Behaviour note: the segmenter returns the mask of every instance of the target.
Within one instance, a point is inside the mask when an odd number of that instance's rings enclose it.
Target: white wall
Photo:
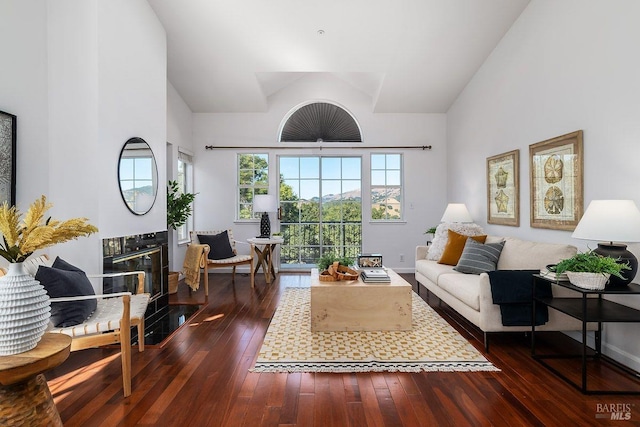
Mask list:
[[[369,165],[367,145],[433,145],[430,151],[404,150],[405,184],[405,224],[373,224],[368,222],[370,207],[365,203],[363,207],[363,252],[382,252],[385,265],[407,272],[413,271],[415,246],[426,241],[423,231],[437,224],[446,206],[446,141],[446,118],[444,114],[372,114],[370,98],[342,81],[329,75],[313,75],[301,79],[269,99],[269,111],[265,113],[221,114],[193,114],[193,149],[195,153],[195,191],[200,193],[195,204],[194,221],[196,230],[234,228],[234,236],[240,240],[256,236],[259,227],[258,222],[234,224],[236,197],[236,150],[205,150],[205,145],[256,146],[272,146],[278,144],[278,132],[285,115],[297,105],[312,100],[327,100],[337,103],[352,113],[361,126],[364,141],[362,149],[356,150],[276,150],[258,150],[270,154],[270,185],[274,192],[277,185],[276,156],[282,154],[363,155],[363,193],[369,188]],[[404,254],[405,262],[400,262],[399,254]]]
[[[175,180],[177,177],[177,168],[178,148],[182,148],[191,153],[193,152],[192,135],[192,112],[179,94],[170,82],[167,83],[167,180]],[[170,251],[170,269],[173,271],[181,271],[186,251],[186,245],[177,245],[177,232],[169,229]],[[166,182],[162,190],[166,191]]]
[[[0,36],[5,40],[0,71],[0,109],[18,115],[17,144],[18,148],[17,201],[22,212],[42,193],[55,205],[50,212],[54,218],[85,216],[101,230],[96,235],[52,247],[48,252],[53,255],[59,254],[88,271],[100,271],[102,258],[101,238],[166,229],[166,194],[160,190],[156,205],[149,214],[139,217],[129,213],[121,198],[117,180],[117,165],[120,148],[132,136],[141,136],[151,145],[159,165],[159,182],[165,183],[166,123],[166,36],[156,16],[145,0],[51,0],[31,1],[9,0],[0,3]]]
[[[448,198],[466,202],[473,216],[490,234],[515,236],[543,241],[572,243],[583,250],[596,244],[572,239],[569,231],[533,229],[529,225],[529,186],[528,145],[580,129],[584,129],[584,207],[593,199],[633,199],[640,205],[640,195],[637,190],[640,173],[636,161],[640,154],[640,81],[638,74],[640,55],[636,54],[640,31],[637,21],[640,16],[640,3],[634,0],[598,1],[567,0],[559,1],[533,0],[516,22],[459,97],[448,113]],[[486,157],[520,148],[520,207],[521,215],[519,228],[486,224]],[[604,339],[606,352],[638,369],[640,364],[640,336],[636,326],[629,324],[607,325]],[[632,298],[626,302],[640,308],[640,302]]]
[[[47,6],[45,2],[25,1],[2,1],[0,5],[0,40],[4,41],[2,49],[0,72],[0,110],[17,115],[17,203],[23,210],[40,195],[48,192],[49,147],[46,143],[48,138],[47,73]]]

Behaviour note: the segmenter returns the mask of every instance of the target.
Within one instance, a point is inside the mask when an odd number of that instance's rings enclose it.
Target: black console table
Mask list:
[[[622,287],[600,290],[590,290],[577,287],[566,281],[554,281],[539,275],[534,275],[533,282],[533,290],[532,319],[534,319],[536,304],[543,304],[582,321],[582,353],[577,355],[555,354],[536,354],[535,329],[535,322],[532,322],[531,351],[532,357],[565,381],[578,389],[585,394],[640,394],[640,391],[604,390],[589,390],[587,386],[587,359],[597,359],[601,362],[610,363],[625,372],[636,377],[638,373],[614,360],[601,354],[601,340],[602,324],[606,322],[633,323],[640,323],[640,310],[636,309],[604,299],[602,295],[623,295],[627,296],[640,295],[640,285],[633,283]],[[547,363],[545,359],[569,358],[567,357],[578,357],[582,359],[582,377],[581,384],[576,383]],[[538,285],[543,282],[548,282],[555,286],[559,286],[576,292],[576,297],[558,297],[544,298],[535,296]],[[595,348],[588,355],[587,334],[587,323],[598,323],[595,332]]]

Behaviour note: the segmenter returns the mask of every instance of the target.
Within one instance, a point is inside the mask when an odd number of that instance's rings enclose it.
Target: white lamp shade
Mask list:
[[[277,207],[277,201],[275,195],[254,195],[253,210],[255,212],[275,212]]]
[[[633,200],[592,200],[574,231],[571,237],[579,239],[598,241],[619,242],[640,242],[640,211]]]
[[[463,223],[467,222],[470,223],[474,221],[464,203],[449,203],[441,219],[441,222],[452,222]]]

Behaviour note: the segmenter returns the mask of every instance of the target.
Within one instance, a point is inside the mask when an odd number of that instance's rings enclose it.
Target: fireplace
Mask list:
[[[145,278],[144,291],[152,295],[145,316],[145,337],[152,334],[157,325],[169,312],[168,275],[168,236],[167,231],[158,232],[103,239],[103,273],[114,273],[130,271],[145,271]],[[103,285],[104,293],[127,292],[135,292],[137,285],[137,277],[132,276],[105,279]],[[132,343],[137,341],[137,332],[132,329]]]

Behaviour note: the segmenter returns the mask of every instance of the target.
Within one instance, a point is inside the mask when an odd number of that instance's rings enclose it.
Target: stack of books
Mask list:
[[[391,281],[389,276],[385,269],[381,268],[360,268],[360,275],[363,282],[368,283],[388,283]]]

